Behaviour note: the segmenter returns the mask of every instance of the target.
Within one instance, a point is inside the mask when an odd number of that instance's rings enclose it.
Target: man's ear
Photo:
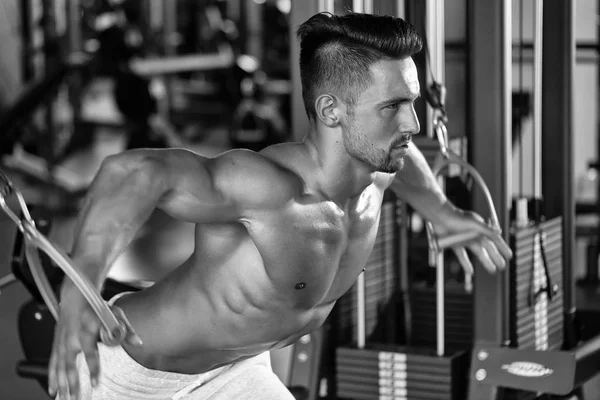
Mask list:
[[[322,94],[316,99],[315,104],[316,114],[318,119],[324,124],[329,127],[335,127],[339,125],[341,112],[340,107],[343,105],[339,98],[333,95],[329,94]]]

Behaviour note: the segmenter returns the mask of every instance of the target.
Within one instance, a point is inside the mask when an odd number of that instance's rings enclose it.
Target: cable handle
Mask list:
[[[108,305],[102,298],[99,292],[87,278],[76,270],[72,261],[69,257],[56,247],[41,233],[35,228],[35,223],[30,214],[23,196],[8,177],[0,169],[0,207],[15,223],[25,238],[25,253],[36,285],[45,303],[54,317],[58,320],[59,310],[59,304],[52,287],[43,269],[38,249],[46,253],[53,262],[70,278],[92,308],[100,320],[105,332],[101,333],[101,339],[108,345],[115,345],[119,343],[125,338],[126,330],[124,322],[118,320]],[[7,205],[6,198],[11,194],[17,198],[22,216],[21,218]]]
[[[440,238],[436,233],[433,224],[428,221],[426,227],[428,241],[430,262],[436,269],[436,309],[437,331],[437,354],[442,357],[445,353],[445,318],[444,288],[445,282],[443,264],[443,251],[448,248],[459,246],[464,246],[480,238],[480,234],[474,231],[457,233]],[[493,200],[486,183],[477,170],[449,148],[447,130],[443,119],[439,117],[434,120],[434,125],[437,138],[440,144],[440,150],[443,157],[433,165],[432,171],[435,177],[441,176],[443,171],[447,171],[447,167],[454,163],[471,175],[477,185],[481,188],[488,206],[490,215],[490,224],[492,228],[500,232],[501,228]],[[465,273],[465,282],[472,283],[472,277],[470,273]]]
[[[444,122],[438,118],[434,123],[437,137],[440,144],[440,149],[442,156],[441,161],[437,161],[431,169],[435,177],[441,176],[444,170],[449,166],[453,164],[457,165],[467,172],[471,176],[482,191],[489,210],[490,216],[489,225],[495,230],[501,233],[501,227],[492,196],[484,180],[479,173],[477,169],[464,160],[449,148],[447,131]],[[450,247],[461,246],[479,238],[480,234],[473,232],[459,233],[440,238],[436,235],[432,225],[428,225],[428,236],[430,249],[437,251],[442,251]]]

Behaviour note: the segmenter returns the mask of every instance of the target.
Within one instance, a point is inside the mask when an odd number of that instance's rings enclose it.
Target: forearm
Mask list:
[[[92,183],[78,219],[74,234],[74,241],[71,256],[78,271],[87,277],[96,286],[100,289],[113,262],[133,239],[143,223],[147,220],[166,191],[166,188],[157,169],[149,167],[149,162],[138,157],[133,157],[105,162]],[[65,284],[66,289],[72,285],[68,279]]]
[[[404,168],[396,174],[396,176],[390,187],[401,200],[409,204],[426,219],[435,222],[436,218],[441,210],[450,204],[446,196],[432,172],[425,158],[418,148],[412,142],[409,147],[408,153],[404,158]]]

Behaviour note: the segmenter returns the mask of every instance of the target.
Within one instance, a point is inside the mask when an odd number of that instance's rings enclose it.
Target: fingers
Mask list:
[[[459,247],[457,248],[453,248],[453,250],[457,258],[457,259],[463,268],[464,272],[467,274],[472,274],[474,273],[474,269],[473,265],[470,260],[466,250],[464,247]]]
[[[492,228],[486,224],[482,224],[483,229],[483,233],[488,239],[492,241],[500,255],[506,260],[511,259],[513,255],[512,251],[509,245],[507,244],[502,236],[501,232]]]
[[[497,248],[504,259],[507,260],[511,259],[513,257],[513,253],[511,248],[510,247],[504,240],[500,234],[497,234],[490,238],[494,243],[496,247]]]
[[[487,239],[482,239],[481,244],[487,253],[487,254],[497,270],[503,270],[506,266],[506,261],[504,257],[500,252],[498,248],[491,240]]]
[[[128,344],[135,346],[142,346],[143,342],[142,340],[135,331],[133,327],[128,319],[124,313],[123,310],[118,307],[113,307],[112,310],[115,315],[120,322],[124,325],[126,329],[126,333],[125,340]]]
[[[66,356],[66,351],[64,348],[60,348],[59,351],[56,368],[56,379],[57,383],[58,395],[61,399],[68,399],[69,390],[68,385],[68,380],[66,370],[66,364],[65,360]]]
[[[85,360],[88,366],[90,377],[92,387],[96,387],[98,383],[100,374],[100,363],[97,345],[97,339],[92,335],[85,335],[81,340],[81,345]]]
[[[78,352],[80,351],[70,350],[69,355],[65,359],[65,373],[71,400],[79,400],[79,376],[76,364],[76,360]]]
[[[469,245],[469,250],[478,258],[480,262],[488,272],[492,273],[492,274],[496,272],[496,266],[490,257],[485,247],[479,244],[475,244],[470,246]]]
[[[488,239],[481,239],[480,241],[469,246],[469,250],[475,255],[487,271],[494,273],[498,270],[502,270],[506,267],[506,263],[505,259],[493,242]],[[464,247],[452,248],[457,258],[466,273],[473,274],[474,268],[466,250]]]
[[[100,323],[91,309],[83,312],[78,311],[66,310],[57,323],[49,366],[49,384],[48,391],[51,397],[58,395],[61,399],[79,399],[80,387],[79,372],[77,366],[77,356],[83,351],[93,385],[97,384],[100,370],[100,364],[98,354],[97,341]]]
[[[56,345],[56,335],[55,335],[52,353],[50,359],[48,373],[49,373],[48,378],[48,392],[51,398],[55,398],[57,391],[57,381],[56,370],[57,366]]]

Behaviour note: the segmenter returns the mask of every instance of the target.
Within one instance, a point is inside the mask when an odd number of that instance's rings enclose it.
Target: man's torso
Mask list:
[[[195,231],[195,250],[190,259],[166,278],[152,287],[118,302],[144,341],[143,348],[125,347],[131,356],[146,367],[184,373],[198,373],[272,349],[285,346],[319,327],[325,320],[336,302],[354,283],[369,257],[376,237],[384,187],[376,181],[356,197],[341,206],[310,189],[276,211],[267,210],[239,223],[197,225]]]

